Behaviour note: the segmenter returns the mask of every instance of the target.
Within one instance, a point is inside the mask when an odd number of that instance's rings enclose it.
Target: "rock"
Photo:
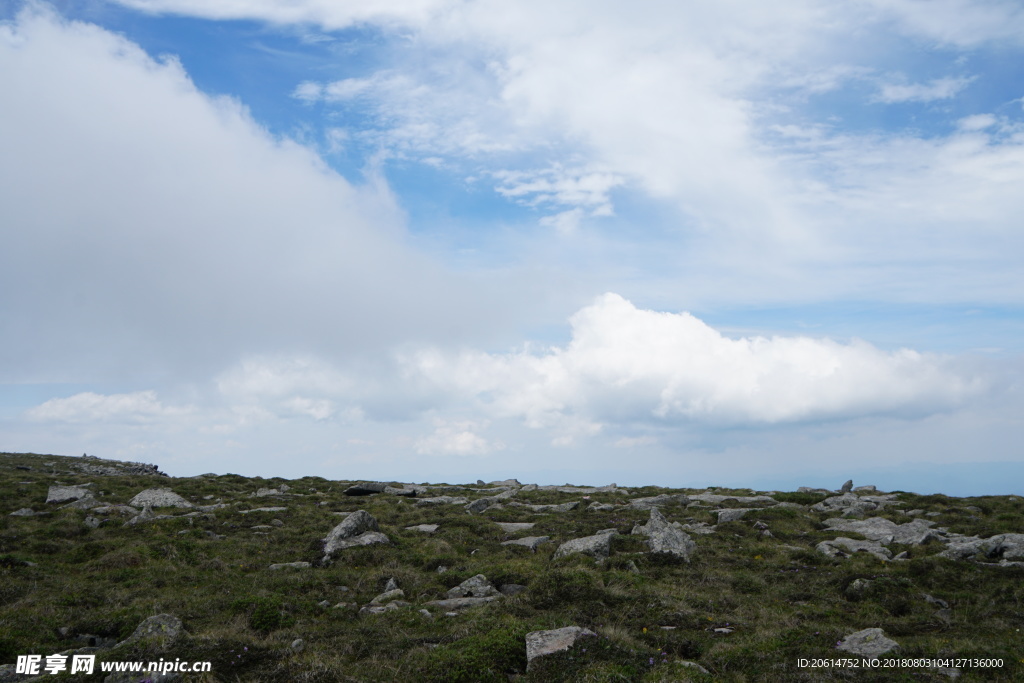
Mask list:
[[[297,638],[290,643],[290,648],[293,652],[297,654],[303,652],[305,648],[305,644],[302,638]]]
[[[499,499],[496,497],[483,497],[468,503],[465,507],[466,511],[472,514],[477,514],[499,503]]]
[[[89,528],[95,529],[100,526],[101,522],[97,517],[87,516],[84,521],[85,526]]]
[[[136,495],[128,504],[134,507],[146,506],[155,507],[167,507],[190,508],[194,505],[168,488],[156,488],[145,490]]]
[[[538,537],[527,537],[506,541],[500,545],[509,546],[513,545],[526,547],[532,551],[535,551],[538,546],[544,543],[550,542],[550,537],[546,536],[542,536]]]
[[[90,495],[61,506],[59,509],[68,509],[66,508],[85,510],[89,510],[94,508],[103,506],[103,504],[97,500],[91,495]]]
[[[285,495],[284,492],[276,488],[259,488],[256,492],[252,494],[253,497],[257,497],[278,496]]]
[[[324,540],[324,561],[328,560],[338,551],[349,547],[362,546],[380,543],[390,543],[388,537],[379,531],[379,527],[375,518],[364,510],[359,510],[348,516],[331,531]]]
[[[995,536],[990,539],[991,544],[987,552],[988,557],[993,558],[999,557],[1005,559],[1014,559],[1024,557],[1024,534],[1008,533]]]
[[[299,561],[295,562],[272,564],[267,568],[273,570],[290,569],[288,568],[301,569],[306,569],[311,567],[311,562]]]
[[[525,635],[527,655],[527,670],[529,670],[534,660],[541,657],[570,649],[583,637],[597,637],[596,633],[588,629],[576,626],[570,626],[558,629],[532,632]]]
[[[527,586],[518,584],[504,584],[499,588],[499,592],[504,595],[510,597],[521,593],[527,590]]]
[[[698,523],[689,523],[680,525],[680,529],[691,534],[706,535],[715,533],[715,527],[703,522]]]
[[[424,533],[431,534],[435,533],[438,529],[440,525],[434,524],[421,524],[419,525],[406,527],[406,530],[418,531]]]
[[[443,504],[460,505],[464,505],[468,503],[468,499],[464,497],[438,496],[437,497],[425,498],[417,498],[417,505],[438,505]]]
[[[284,526],[284,522],[282,520],[278,519],[274,519],[271,521],[271,525],[272,525],[279,528]]]
[[[851,582],[844,591],[848,598],[858,599],[864,596],[870,589],[874,582],[862,578],[858,578]]]
[[[872,541],[858,541],[843,537],[828,541],[823,541],[816,546],[817,551],[828,556],[844,558],[855,552],[867,552],[882,560],[887,561],[892,559],[892,553],[878,542]]]
[[[487,597],[500,595],[499,593],[483,574],[479,574],[464,581],[457,586],[447,591],[447,596],[449,599],[467,597]]]
[[[170,647],[182,633],[182,621],[171,614],[161,614],[149,617],[142,621],[132,634],[132,635],[117,645],[143,640],[156,639],[163,649]]]
[[[845,514],[860,514],[879,509],[880,506],[876,503],[862,498],[856,494],[848,492],[838,496],[832,496],[810,507],[813,511],[826,512],[841,511]]]
[[[710,675],[708,670],[703,667],[697,663],[692,661],[685,660],[681,660],[676,663],[687,668],[692,668],[705,675]]]
[[[572,501],[567,503],[557,504],[527,504],[515,502],[509,504],[518,507],[524,507],[535,512],[550,512],[557,513],[570,511],[578,507],[580,501]]]
[[[929,528],[934,522],[923,520],[916,520],[904,524],[898,525],[890,520],[879,517],[873,517],[865,520],[852,520],[835,518],[827,519],[824,523],[829,530],[859,533],[869,539],[887,545],[894,542],[911,545],[920,545],[934,538],[941,539],[940,534]]]
[[[495,522],[501,529],[507,533],[513,533],[528,530],[532,528],[537,524],[533,523],[507,523]]]
[[[947,549],[937,554],[938,556],[958,560],[968,559],[980,553],[987,553],[991,544],[989,540],[974,536],[970,537],[952,537],[948,539]]]
[[[752,510],[748,508],[733,508],[729,509],[716,510],[719,524],[740,520],[748,512]]]
[[[919,516],[924,514],[924,510],[920,509],[912,509],[914,510],[907,511],[905,514],[909,516]]]
[[[493,596],[477,597],[452,598],[430,601],[424,604],[434,606],[446,611],[466,609],[495,601],[503,596],[499,595]]]
[[[513,486],[520,487],[523,485],[516,479],[508,479],[500,481],[494,481],[489,483],[490,486]]]
[[[587,510],[594,511],[611,511],[615,509],[615,505],[604,503],[600,503],[595,501],[590,504],[587,508]]]
[[[930,604],[934,605],[938,608],[943,609],[948,609],[949,605],[946,601],[932,596],[928,594],[922,594],[922,597]]]
[[[34,512],[31,508],[22,508],[13,512],[8,516],[17,516],[28,517],[37,515],[38,513]]]
[[[817,494],[830,495],[834,492],[826,489],[807,487],[801,486],[796,490],[800,493],[808,493]]]
[[[81,486],[55,486],[49,486],[46,503],[59,503],[77,500],[87,497],[92,497],[92,493],[88,489]]]
[[[344,491],[344,495],[351,496],[365,496],[384,492],[387,485],[383,483],[373,482],[365,482],[353,485]]]
[[[376,596],[371,600],[371,604],[382,604],[397,600],[405,597],[405,592],[401,589],[396,587],[395,589],[388,590]]]
[[[384,589],[386,591],[390,591],[398,589],[399,587],[396,581],[393,577],[389,577],[388,581]]]
[[[690,498],[683,494],[663,494],[658,496],[635,499],[629,502],[627,507],[634,509],[647,510],[655,507],[673,504],[685,505],[690,502]]]
[[[880,628],[870,628],[848,635],[836,648],[862,657],[875,658],[899,648],[899,644],[885,636],[884,631]]]
[[[606,559],[610,554],[610,546],[612,534],[600,533],[595,535],[571,540],[561,544],[554,554],[554,558],[557,559],[575,553],[582,553],[591,556],[600,561]]]
[[[843,493],[847,493],[851,491],[853,487],[853,480],[847,480],[842,486],[840,490]]]
[[[851,490],[856,493],[864,493],[877,492],[876,486],[872,485],[865,485],[861,486],[855,487]]]
[[[691,554],[697,546],[690,537],[680,529],[678,524],[669,524],[658,508],[651,508],[648,524],[634,528],[632,533],[648,536],[648,545],[652,554],[661,555],[683,560],[688,562]]]
[[[286,507],[262,507],[248,510],[240,510],[238,514],[247,514],[261,512],[279,512],[288,510]]]

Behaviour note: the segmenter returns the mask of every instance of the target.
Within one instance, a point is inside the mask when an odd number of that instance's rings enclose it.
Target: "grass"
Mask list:
[[[547,681],[944,681],[950,679],[930,669],[874,670],[868,679],[851,670],[798,668],[796,660],[842,656],[834,645],[851,632],[879,626],[902,646],[900,656],[1003,658],[1002,669],[963,669],[959,681],[1011,681],[1023,678],[1020,629],[1024,627],[1024,571],[936,558],[942,544],[908,547],[908,562],[881,562],[862,553],[841,561],[815,552],[816,543],[842,535],[822,530],[823,514],[809,510],[821,494],[781,493],[774,498],[806,507],[758,509],[739,521],[720,524],[714,534],[694,536],[698,549],[688,564],[648,556],[643,539],[628,533],[650,515],[639,510],[587,511],[587,502],[622,503],[622,492],[590,494],[590,500],[569,513],[535,513],[517,506],[470,516],[459,506],[423,506],[396,496],[345,497],[347,483],[312,477],[289,481],[226,475],[214,477],[84,476],[73,470],[78,458],[3,453],[0,470],[0,664],[13,662],[18,654],[48,654],[81,646],[76,637],[86,634],[124,639],[148,616],[167,612],[181,618],[187,633],[167,652],[150,643],[135,643],[99,653],[99,660],[176,658],[213,661],[213,673],[189,680],[210,681]],[[125,503],[146,487],[169,487],[195,504],[230,503],[207,514],[128,527],[115,515],[95,529],[85,526],[86,511],[44,505],[48,486],[92,482],[101,502]],[[1024,531],[1024,501],[1016,497],[957,498],[899,493],[900,505],[879,514],[899,523],[911,520],[901,510],[922,509],[950,531],[973,535]],[[359,509],[372,513],[393,544],[348,549],[327,566],[269,571],[271,563],[319,560],[324,537],[344,513]],[[428,617],[418,611],[464,580],[482,572],[494,584],[525,584],[527,591],[450,616],[434,608]],[[539,659],[526,671],[525,633],[571,625],[585,626],[598,634],[568,652]],[[613,527],[620,531],[604,564],[580,554],[553,560],[558,543]],[[404,591],[410,607],[375,615],[358,613],[393,578]],[[714,523],[713,506],[662,507],[668,521]],[[582,498],[580,494],[521,492],[514,500],[530,503],[561,503]],[[500,544],[521,535],[548,535],[553,540],[534,551]],[[293,496],[282,499],[249,497],[253,492],[287,483]],[[528,533],[506,534],[494,521],[537,523]],[[49,511],[46,516],[12,517],[7,513],[25,507]],[[650,487],[633,491],[632,497],[684,492]],[[441,525],[433,536],[404,528],[425,523]],[[926,593],[949,603],[948,615],[921,597]],[[284,505],[285,511],[242,514],[243,509]],[[719,495],[751,495],[749,490],[715,489]],[[298,637],[306,643],[299,654],[289,646]],[[446,494],[480,497],[469,488]],[[764,537],[755,522],[766,524],[773,536]],[[870,582],[865,589],[850,588],[859,578]],[[709,675],[684,665],[696,661]]]

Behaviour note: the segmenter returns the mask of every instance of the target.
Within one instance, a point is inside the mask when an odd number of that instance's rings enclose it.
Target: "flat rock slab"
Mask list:
[[[684,494],[664,494],[657,496],[634,499],[628,503],[627,507],[634,509],[649,510],[656,507],[673,504],[685,505],[690,502],[690,498]]]
[[[553,556],[557,559],[571,554],[578,553],[586,554],[591,556],[598,560],[602,560],[607,559],[610,554],[610,545],[613,534],[605,533],[571,540],[561,544]]]
[[[271,564],[267,569],[274,570],[279,570],[292,568],[297,569],[305,569],[311,567],[311,563],[300,561],[298,562]]]
[[[836,648],[863,657],[875,658],[899,648],[899,644],[887,637],[881,628],[870,628],[848,635]]]
[[[437,607],[443,610],[456,611],[473,607],[488,603],[496,600],[503,596],[499,595],[494,596],[476,597],[451,598],[432,601],[428,601],[425,605]]]
[[[425,498],[417,498],[417,505],[439,505],[443,504],[460,505],[464,505],[468,503],[468,498],[463,497],[441,496]]]
[[[77,500],[83,498],[92,496],[91,490],[78,486],[49,486],[46,503],[59,503]]]
[[[542,536],[538,537],[526,537],[502,542],[502,546],[512,546],[510,545],[522,546],[534,551],[539,545],[550,542],[550,537],[546,536]]]
[[[533,661],[537,658],[568,650],[576,644],[583,637],[597,637],[596,633],[588,629],[576,626],[570,626],[558,629],[532,632],[525,635],[527,655],[527,669],[529,669]]]
[[[351,496],[365,496],[384,492],[387,485],[383,483],[373,482],[365,482],[351,486],[345,490],[344,495]]]
[[[406,527],[406,530],[417,531],[425,533],[432,534],[438,530],[439,526],[438,524],[421,524],[418,525]]]
[[[194,505],[168,488],[155,488],[145,490],[136,495],[128,504],[133,507],[143,507],[147,505],[151,507],[169,507],[190,508]]]
[[[580,501],[572,501],[567,503],[557,504],[527,504],[515,502],[509,504],[517,507],[524,507],[538,513],[547,513],[552,512],[557,513],[570,511],[578,507]]]
[[[729,509],[725,509],[717,510],[718,524],[741,520],[751,509],[749,508],[733,508]]]
[[[775,499],[767,495],[743,496],[733,496],[710,493],[702,493],[689,496],[691,499],[700,501],[714,505],[719,505],[727,500],[734,500],[742,504],[748,504],[763,503],[767,505],[774,505],[778,503]]]
[[[514,533],[531,529],[537,524],[535,523],[509,523],[495,522],[501,529],[507,533]]]
[[[288,510],[286,507],[262,507],[248,510],[239,511],[240,514],[246,514],[258,512],[279,512]]]
[[[890,520],[878,517],[873,517],[865,520],[856,520],[837,518],[826,519],[824,523],[827,529],[838,531],[859,533],[869,539],[887,545],[894,542],[902,544],[919,545],[933,539],[943,539],[940,533],[929,528],[936,523],[928,520],[916,519],[910,522],[898,525]]]
[[[817,551],[830,557],[846,557],[857,552],[866,552],[886,562],[892,559],[892,552],[875,541],[859,541],[843,537],[839,537],[831,541],[823,541],[816,546]]]

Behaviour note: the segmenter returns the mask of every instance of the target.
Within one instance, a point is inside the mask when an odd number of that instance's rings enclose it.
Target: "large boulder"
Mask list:
[[[651,508],[650,517],[646,525],[634,527],[633,533],[648,536],[648,545],[652,554],[671,557],[689,562],[691,554],[695,550],[696,545],[689,535],[682,531],[678,523],[670,524],[658,508]]]
[[[612,533],[600,533],[595,535],[571,540],[561,544],[554,554],[554,558],[557,559],[571,554],[578,553],[589,555],[598,560],[603,560],[608,558],[610,554],[610,548]]]
[[[379,526],[375,518],[364,510],[359,510],[349,515],[330,532],[324,540],[324,561],[328,560],[339,551],[346,548],[381,543],[390,543],[388,537],[379,531]]]
[[[870,540],[877,541],[884,545],[895,543],[914,545],[920,545],[932,539],[942,539],[941,535],[935,530],[929,528],[936,523],[928,520],[916,519],[910,522],[898,525],[890,520],[879,517],[874,517],[864,520],[855,520],[839,518],[826,519],[824,523],[828,530],[858,533]]]
[[[884,561],[892,560],[892,553],[876,541],[859,541],[852,539],[841,537],[830,541],[823,541],[816,546],[816,551],[831,557],[847,558],[852,554],[858,552],[866,552]]]
[[[417,498],[417,505],[438,505],[442,504],[463,505],[468,504],[468,499],[464,497],[440,496],[435,497],[423,498]]]
[[[541,657],[570,649],[583,637],[596,637],[596,633],[588,629],[576,626],[570,626],[553,630],[537,631],[526,634],[527,667],[528,671],[535,659]]]
[[[376,482],[363,482],[351,486],[345,490],[344,495],[351,496],[365,496],[384,492],[387,487],[387,484]]]
[[[182,631],[182,623],[180,619],[170,614],[159,614],[147,618],[140,623],[132,634],[125,640],[118,644],[121,645],[141,640],[154,640],[164,649],[170,647],[179,637]]]
[[[87,488],[80,486],[49,486],[46,503],[59,503],[78,500],[83,498],[92,497],[91,491]]]
[[[133,507],[169,507],[190,508],[194,505],[168,488],[155,488],[145,490],[136,495],[128,504]]]

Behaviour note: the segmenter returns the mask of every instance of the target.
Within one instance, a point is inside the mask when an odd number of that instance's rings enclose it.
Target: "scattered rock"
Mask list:
[[[816,546],[817,551],[828,556],[844,558],[855,552],[867,552],[882,560],[887,561],[892,559],[892,553],[878,542],[872,541],[859,541],[843,537],[828,541],[823,541]]]
[[[18,516],[27,517],[34,516],[42,513],[36,513],[30,508],[22,508],[13,512],[8,516]]]
[[[351,496],[365,496],[384,492],[387,485],[383,483],[373,482],[366,482],[357,484],[351,486],[344,491],[344,495]]]
[[[615,506],[611,504],[596,502],[596,501],[589,504],[586,510],[597,511],[611,511],[615,509]]]
[[[527,670],[529,670],[534,660],[541,657],[570,649],[583,637],[597,637],[596,633],[588,629],[576,626],[571,626],[558,629],[532,632],[525,635],[527,655]]]
[[[272,564],[267,568],[273,570],[290,569],[288,568],[301,569],[306,569],[311,567],[311,563],[303,561],[299,561],[295,562]]]
[[[447,591],[447,597],[450,599],[454,598],[473,597],[477,598],[481,597],[496,596],[500,594],[482,573],[464,581],[457,586]]]
[[[600,533],[595,535],[571,540],[561,544],[554,554],[554,558],[557,559],[575,553],[582,553],[591,556],[600,561],[607,559],[610,554],[610,546],[612,534],[604,533]]]
[[[507,480],[489,482],[491,486],[513,486],[520,487],[523,485],[516,479],[505,479]]]
[[[434,606],[447,611],[460,610],[469,608],[492,602],[502,597],[500,594],[494,596],[476,597],[452,598],[430,601],[424,604]]]
[[[405,593],[402,589],[395,587],[395,588],[386,590],[386,591],[376,596],[371,600],[371,604],[385,604],[405,597]]]
[[[81,486],[55,486],[49,486],[46,503],[59,503],[77,500],[88,497],[92,497],[92,493],[88,489]]]
[[[916,519],[911,522],[899,525],[890,520],[879,517],[874,517],[864,520],[854,520],[835,518],[825,520],[824,524],[828,530],[859,533],[869,539],[887,545],[894,542],[902,544],[915,545],[920,545],[932,539],[942,539],[941,535],[934,530],[930,529],[934,522]]]
[[[84,520],[85,526],[92,529],[96,529],[100,526],[101,522],[97,517],[87,516]]]
[[[167,507],[190,508],[194,505],[168,488],[155,488],[145,490],[136,495],[128,504],[134,507],[146,506],[155,507]]]
[[[551,541],[549,536],[541,536],[539,537],[527,537],[506,541],[500,545],[509,546],[513,545],[526,547],[532,551],[536,551],[537,546]]]
[[[690,557],[696,546],[692,539],[681,529],[677,522],[670,525],[658,508],[651,508],[648,524],[634,528],[632,533],[648,536],[648,545],[652,554],[667,556],[689,562]]]
[[[549,512],[558,513],[571,511],[580,505],[578,500],[560,504],[527,504],[515,502],[509,504],[518,507],[524,507],[535,512]]]
[[[533,528],[537,523],[509,523],[495,522],[501,529],[507,533],[513,533],[521,531],[525,531]]]
[[[836,648],[863,657],[875,658],[899,648],[899,644],[885,636],[884,631],[880,628],[870,628],[848,635]]]
[[[434,524],[421,524],[419,525],[406,527],[406,530],[418,531],[424,533],[431,534],[435,533],[438,529],[440,525]]]
[[[390,543],[390,539],[379,531],[379,527],[375,518],[364,510],[359,510],[348,516],[331,531],[324,540],[324,561],[328,560],[337,552],[348,547],[362,546],[380,543]]]

